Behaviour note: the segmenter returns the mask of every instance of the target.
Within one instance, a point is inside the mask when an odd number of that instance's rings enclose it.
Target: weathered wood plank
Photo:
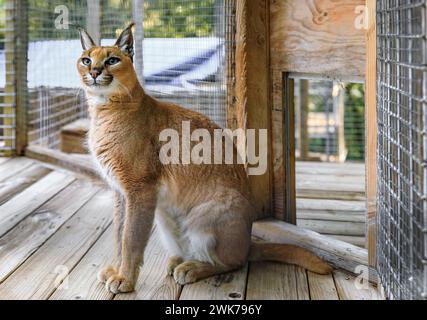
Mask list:
[[[355,212],[332,212],[320,210],[297,210],[297,218],[304,220],[315,220],[345,222],[351,222],[366,223],[366,214]]]
[[[246,288],[246,283],[248,271],[248,265],[236,271],[211,277],[193,284],[184,286],[179,300],[242,300],[245,298]]]
[[[330,180],[328,176],[326,179],[322,178],[316,179],[310,176],[306,177],[297,177],[296,181],[297,193],[297,197],[300,197],[300,192],[308,192],[311,190],[316,191],[320,191],[324,190],[339,193],[337,192],[345,193],[345,192],[358,194],[365,195],[365,188],[364,183],[360,183],[355,181],[351,182],[341,181],[341,179],[332,177]]]
[[[354,276],[340,270],[335,270],[333,275],[335,280],[335,283],[340,300],[382,300],[382,298],[378,288],[371,283],[367,281],[363,283],[359,283],[359,289],[356,285],[357,280]]]
[[[23,219],[34,211],[76,179],[72,176],[61,172],[51,172],[43,178],[38,181],[22,192],[0,206],[0,236],[4,235],[7,232]]]
[[[337,291],[332,274],[328,275],[321,275],[307,271],[310,291],[311,300],[339,300]]]
[[[328,235],[331,237],[338,240],[349,243],[356,246],[364,248],[366,243],[366,236],[352,236],[334,235]]]
[[[279,221],[271,219],[267,219],[253,223],[252,235],[268,242],[291,244],[297,245],[312,251],[333,265],[337,267],[354,273],[356,267],[362,265],[367,265],[368,261],[368,254],[367,250],[320,234],[313,231],[309,230]]]
[[[301,199],[297,199],[297,207],[298,211],[305,210],[323,210],[331,212],[341,213],[348,212],[354,212],[359,213],[366,214],[366,201],[345,201],[341,200],[321,199],[299,198]]]
[[[355,189],[359,190],[364,191],[365,181],[364,176],[352,176],[343,174],[341,175],[332,175],[334,174],[327,175],[323,175],[301,174],[297,174],[297,186],[299,179],[301,183],[307,182],[305,181],[310,182],[317,185],[329,184],[335,186],[339,188],[347,185],[354,186]]]
[[[246,300],[298,300],[297,282],[295,268],[296,266],[272,262],[250,262],[250,271],[248,277]]]
[[[181,292],[181,287],[174,280],[174,279],[166,274],[168,260],[168,256],[161,244],[158,232],[154,231],[145,250],[145,262],[141,270],[137,285],[134,293],[116,295],[115,300],[177,300]]]
[[[86,142],[87,133],[88,133],[90,125],[90,119],[83,118],[75,121],[61,128],[60,137],[60,151],[67,153],[88,154],[89,153]]]
[[[114,247],[112,232],[112,227],[109,227],[89,251],[72,271],[69,275],[68,280],[68,288],[65,290],[56,290],[49,299],[52,300],[109,300],[113,299],[114,295],[105,289],[105,285],[100,283],[97,278],[97,275],[101,268],[102,268],[113,263]]]
[[[0,283],[8,276],[34,252],[50,237],[79,209],[100,189],[92,185],[86,181],[79,180],[72,183],[44,205],[32,213],[7,234],[0,238]]]
[[[303,228],[309,229],[322,234],[335,235],[365,236],[365,223],[341,221],[333,221],[315,220],[311,220],[297,219],[297,225]]]
[[[3,299],[15,299],[19,300],[36,299],[48,299],[64,278],[75,266],[93,245],[111,222],[112,210],[112,194],[109,192],[101,192],[96,195],[83,207],[65,224],[35,253],[28,259],[0,285],[0,297]]]
[[[295,265],[296,281],[297,285],[296,286],[297,288],[298,300],[310,300],[310,295],[309,291],[308,282],[307,272],[304,268],[296,266]]]
[[[22,191],[52,171],[45,167],[35,164],[33,164],[17,174],[11,177],[0,183],[0,205],[4,203],[15,195]]]
[[[360,201],[366,199],[365,192],[360,190],[354,191],[347,190],[352,187],[345,187],[341,190],[337,190],[336,186],[328,185],[330,186],[326,185],[322,190],[319,184],[318,186],[313,185],[311,186],[307,186],[301,187],[296,190],[298,198],[307,198],[314,199],[312,198],[320,199],[329,200],[327,199],[350,201]]]
[[[349,162],[343,163],[319,162],[315,161],[310,162],[298,161],[296,163],[296,173],[299,174],[324,175],[350,176],[354,176],[365,177],[365,163],[353,163]]]
[[[35,163],[32,160],[24,157],[16,157],[18,158],[13,158],[8,161],[7,161],[0,166],[0,181],[4,181],[10,177],[14,176],[15,175],[19,172],[25,169]]]
[[[272,68],[288,72],[295,72],[315,74],[331,77],[350,76],[359,79],[365,74],[365,31],[363,27],[355,28],[355,22],[358,16],[355,10],[356,6],[365,6],[365,0],[347,0],[337,1],[331,0],[305,1],[284,0],[280,1],[271,1],[270,12],[270,24],[271,64]]]
[[[28,146],[26,150],[26,156],[44,162],[53,164],[81,174],[96,178],[100,178],[99,177],[98,173],[89,155],[72,154],[68,154],[57,150],[53,150],[45,148],[38,146]]]
[[[0,157],[0,165],[1,165],[10,160],[11,159],[13,158],[5,157]]]

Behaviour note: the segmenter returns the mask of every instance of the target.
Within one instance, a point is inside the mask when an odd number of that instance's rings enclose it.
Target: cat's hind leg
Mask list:
[[[198,281],[215,275],[220,274],[234,270],[236,267],[216,265],[207,262],[203,262],[194,260],[189,260],[191,261],[186,261],[180,264],[174,269],[173,276],[175,280],[178,284],[183,285],[190,284]]]
[[[189,240],[184,253],[185,261],[176,267],[173,274],[175,280],[178,284],[185,285],[215,275],[235,270],[245,265],[249,251],[250,243],[250,224],[246,218],[246,214],[249,210],[244,198],[232,195],[233,196],[215,198],[192,209],[189,214],[186,220],[186,225],[185,238]]]
[[[183,263],[183,258],[178,256],[173,256],[168,259],[167,270],[167,275],[172,276],[173,276],[175,270],[177,266],[178,266]]]

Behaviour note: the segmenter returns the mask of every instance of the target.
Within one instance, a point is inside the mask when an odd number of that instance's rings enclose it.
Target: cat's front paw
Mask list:
[[[135,290],[134,289],[135,284],[133,281],[129,281],[126,277],[125,277],[118,274],[111,276],[107,281],[105,285],[107,290],[114,294],[125,293],[131,292]]]
[[[102,283],[106,283],[108,279],[114,275],[118,274],[118,269],[113,266],[107,266],[100,270],[98,274],[97,275],[97,279]]]

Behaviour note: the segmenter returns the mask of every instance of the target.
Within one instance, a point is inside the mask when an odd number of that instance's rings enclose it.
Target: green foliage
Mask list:
[[[345,98],[345,119],[344,123],[345,131],[346,146],[348,150],[347,160],[365,160],[365,147],[364,143],[365,139],[365,126],[364,105],[365,103],[364,88],[363,84],[352,83],[347,85],[345,89],[346,93]]]
[[[196,1],[192,0],[176,1],[146,0],[144,3],[144,9],[145,13],[144,20],[144,31],[147,37],[174,37],[178,38],[189,37],[203,37],[212,35],[215,22],[215,0],[202,0]]]
[[[87,5],[86,0],[71,1],[55,0],[51,0],[47,1],[43,0],[29,0],[29,10],[28,14],[29,18],[29,37],[30,41],[39,40],[64,39],[77,38],[78,33],[76,28],[72,26],[67,30],[55,28],[55,21],[59,14],[54,12],[57,6],[65,5],[68,9],[69,13],[69,22],[76,25],[85,26],[86,22],[85,16],[87,12]]]
[[[215,6],[219,5],[220,0],[182,0],[178,1],[164,0],[144,0],[144,29],[145,37],[169,37],[174,38],[211,36],[214,32],[215,20]],[[77,30],[71,26],[69,30],[55,30],[55,20],[58,15],[55,11],[56,6],[65,5],[69,10],[70,23],[86,26],[87,0],[64,1],[60,0],[29,0],[29,24],[30,40],[66,39],[77,38]],[[115,37],[132,19],[132,0],[101,0],[101,29],[102,37],[107,38]],[[0,4],[5,1],[0,0]]]
[[[6,19],[5,0],[0,0],[0,50],[3,50],[4,48],[5,34],[4,30],[6,26],[5,25]]]

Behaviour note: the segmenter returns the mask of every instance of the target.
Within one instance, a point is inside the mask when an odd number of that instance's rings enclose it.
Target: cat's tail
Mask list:
[[[249,257],[249,261],[271,261],[297,265],[302,267],[310,271],[320,274],[330,274],[333,268],[327,263],[314,254],[307,250],[297,246],[285,244],[261,243],[252,241]]]

